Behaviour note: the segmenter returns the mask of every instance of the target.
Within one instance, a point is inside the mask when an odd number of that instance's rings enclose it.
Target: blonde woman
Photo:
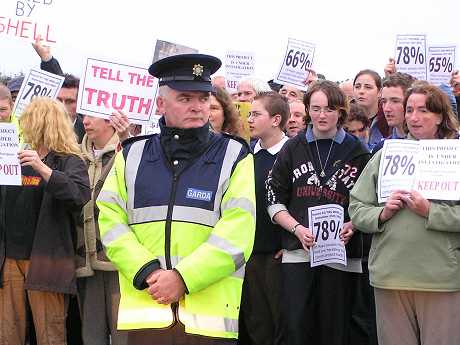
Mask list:
[[[66,344],[65,319],[65,294],[76,294],[73,237],[77,217],[83,206],[90,198],[90,193],[87,169],[83,161],[70,120],[62,104],[48,98],[36,98],[29,105],[21,116],[20,125],[26,143],[29,148],[19,152],[22,177],[22,186],[1,186],[0,210],[2,214],[0,228],[0,316],[2,327],[0,327],[0,343],[14,345],[25,344],[26,322],[26,302],[32,311],[38,345]]]

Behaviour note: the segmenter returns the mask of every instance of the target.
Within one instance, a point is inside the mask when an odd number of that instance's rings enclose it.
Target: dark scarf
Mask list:
[[[161,145],[166,156],[169,161],[178,160],[187,160],[197,156],[205,150],[210,140],[211,135],[209,127],[209,122],[201,127],[184,129],[171,127],[167,127],[165,121],[164,116],[159,120],[160,132],[160,139]],[[180,139],[174,139],[177,134]]]

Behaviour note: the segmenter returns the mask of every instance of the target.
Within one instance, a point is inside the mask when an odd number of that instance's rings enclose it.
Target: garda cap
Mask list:
[[[211,75],[217,71],[221,65],[221,60],[214,56],[202,54],[181,54],[164,58],[153,63],[148,70],[150,74],[159,79],[159,86],[166,85],[176,90],[183,91],[197,91],[212,92]]]

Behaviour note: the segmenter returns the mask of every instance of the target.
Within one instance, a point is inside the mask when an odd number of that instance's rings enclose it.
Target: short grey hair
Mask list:
[[[268,92],[272,91],[268,83],[268,82],[262,80],[258,78],[251,76],[247,76],[249,77],[245,77],[240,80],[239,79],[239,84],[244,83],[248,84],[255,92],[257,96],[264,92]]]
[[[170,89],[167,85],[163,85],[159,87],[158,92],[158,96],[165,97],[169,91]]]

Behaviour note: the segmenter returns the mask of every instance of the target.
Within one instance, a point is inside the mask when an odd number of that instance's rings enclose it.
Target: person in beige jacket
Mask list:
[[[392,193],[386,203],[378,203],[377,188],[380,161],[382,157],[382,149],[371,159],[351,192],[349,212],[353,225],[361,231],[374,234],[369,256],[370,283],[375,289],[378,339],[380,345],[400,344],[409,345],[455,345],[460,343],[460,201],[427,200],[416,190],[397,190]],[[407,91],[404,102],[405,117],[409,131],[408,140],[435,139],[458,139],[458,124],[446,95],[436,87],[425,82],[417,82]]]
[[[113,158],[121,139],[125,138],[129,124],[125,116],[121,114],[114,114],[110,120],[88,116],[84,116],[83,123],[86,133],[83,138],[81,146],[84,158],[87,164],[92,194],[91,199],[85,206],[83,210],[83,229],[78,230],[77,247],[77,276],[79,304],[82,323],[82,337],[85,345],[121,345],[126,344],[126,335],[116,330],[118,307],[120,296],[117,270],[106,256],[100,237],[98,222],[98,210],[96,206],[96,200],[103,183],[113,164]]]

